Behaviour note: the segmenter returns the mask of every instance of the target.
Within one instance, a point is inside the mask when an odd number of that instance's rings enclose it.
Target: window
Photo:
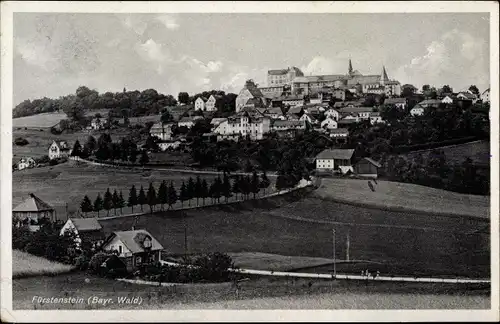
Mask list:
[[[136,259],[136,264],[141,264],[142,262],[142,258],[139,256],[137,256]]]
[[[123,251],[122,252],[122,247],[120,244],[118,247],[119,254],[121,255]]]

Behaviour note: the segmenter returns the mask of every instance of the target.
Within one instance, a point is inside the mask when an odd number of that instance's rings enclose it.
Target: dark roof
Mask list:
[[[377,167],[381,167],[381,164],[368,157],[366,157],[364,158],[359,161],[358,162],[358,163],[364,160],[365,160]]]
[[[54,208],[47,203],[43,201],[32,193],[29,193],[29,198],[17,206],[13,209],[13,212],[35,212],[50,211],[54,211]]]
[[[78,232],[87,231],[91,231],[100,230],[103,228],[102,227],[98,221],[97,218],[72,218],[68,219],[73,223]]]
[[[371,112],[373,111],[373,107],[343,107],[345,108],[341,108],[341,113],[356,113]]]
[[[341,124],[351,124],[356,123],[358,122],[354,119],[344,119],[340,120],[336,123]]]
[[[276,70],[269,70],[268,73],[270,75],[283,75],[288,73],[288,70],[286,69],[280,69]]]
[[[386,100],[385,98],[384,104],[393,104],[402,103],[406,103],[406,98],[387,98]]]
[[[297,120],[276,120],[273,122],[273,126],[277,127],[278,126],[295,127],[299,126],[303,126],[305,125],[305,121]]]
[[[293,114],[298,114],[302,112],[303,111],[303,107],[299,106],[294,106],[289,109],[287,113],[288,115]]]
[[[344,128],[337,128],[333,129],[330,129],[329,132],[330,133],[343,134],[344,133],[348,134],[349,133],[348,129]]]
[[[351,159],[353,155],[354,151],[354,149],[326,149],[318,154],[315,159],[339,159],[344,160]]]

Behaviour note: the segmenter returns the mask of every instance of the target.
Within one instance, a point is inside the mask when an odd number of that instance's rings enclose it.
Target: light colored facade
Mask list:
[[[338,128],[338,124],[336,120],[332,118],[328,117],[326,119],[321,122],[321,128],[326,129],[334,129]]]
[[[305,103],[303,98],[300,98],[293,97],[289,98],[286,98],[282,100],[283,107],[284,106],[294,107],[297,106],[303,106],[304,104]]]
[[[438,108],[441,103],[441,101],[436,99],[427,99],[422,101],[417,104],[411,109],[410,114],[413,116],[422,116],[424,113],[426,109]]]
[[[217,100],[214,95],[211,95],[205,103],[205,111],[212,112],[217,110],[216,105],[216,100]]]
[[[415,105],[417,106],[413,107],[410,111],[410,114],[413,116],[422,116],[424,113],[424,108],[420,106]]]
[[[63,226],[60,231],[60,236],[64,235],[67,232],[73,232],[75,236],[75,242],[78,249],[82,242],[82,238],[89,240],[91,244],[95,247],[103,243],[105,237],[103,232],[102,227],[96,218],[69,218]]]
[[[301,121],[305,121],[312,125],[316,124],[318,123],[317,119],[313,117],[313,116],[306,113],[305,113],[298,119]]]
[[[307,126],[305,121],[295,120],[276,120],[273,122],[272,129],[274,131],[278,131],[301,130],[305,130]]]
[[[370,124],[373,125],[379,123],[384,123],[384,122],[379,112],[372,112],[369,114]]]
[[[340,116],[338,111],[332,108],[331,108],[324,112],[325,117],[330,118],[336,121],[338,121]]]
[[[178,127],[185,127],[189,128],[193,127],[196,121],[200,119],[203,119],[203,117],[199,116],[194,116],[192,117],[184,117],[180,119],[178,123]]]
[[[403,110],[406,109],[407,103],[406,98],[388,98],[384,100],[384,105],[392,105],[399,108]]]
[[[150,134],[151,136],[155,136],[161,140],[163,141],[167,141],[171,140],[172,136],[172,128],[173,124],[168,124],[160,122],[158,122],[152,126],[150,130]]]
[[[28,168],[32,168],[36,166],[36,163],[34,159],[30,157],[26,157],[28,158],[21,158],[17,165],[17,169],[20,170],[26,169]]]
[[[288,69],[274,70],[269,70],[267,77],[267,83],[268,87],[274,87],[278,86],[289,85],[294,78],[304,76],[303,72],[299,69],[295,67],[289,67]]]
[[[91,120],[91,121],[90,125],[86,128],[88,129],[93,130],[99,130],[103,128],[105,122],[103,118],[95,117]]]
[[[232,139],[236,136],[243,136],[241,137],[249,136],[251,140],[260,140],[271,130],[271,119],[268,117],[261,114],[255,109],[246,109],[241,111],[235,115],[230,117],[225,121],[221,122],[213,131],[215,133],[222,136],[220,138],[230,137]]]
[[[198,97],[195,101],[194,107],[195,105],[195,111],[204,111],[205,109],[205,100],[202,99],[204,98]]]
[[[489,103],[490,101],[490,90],[489,88],[487,89],[481,94],[481,98],[484,103]]]
[[[50,160],[58,158],[67,157],[70,155],[71,151],[67,142],[65,141],[59,141],[61,142],[52,141],[54,142],[50,145],[48,155]]]
[[[248,103],[250,99],[257,99],[253,101],[259,102],[259,100],[264,107],[266,104],[264,96],[260,90],[258,89],[256,84],[251,80],[247,80],[244,87],[239,93],[236,99],[236,114]]]
[[[174,150],[180,147],[181,143],[180,141],[169,141],[167,142],[159,142],[158,145],[161,151],[165,151],[169,149],[174,149]]]
[[[346,141],[349,135],[349,133],[348,129],[344,128],[337,128],[333,129],[329,129],[330,137]]]
[[[352,173],[353,169],[351,161],[354,151],[354,149],[326,149],[318,154],[315,159],[316,163],[316,169],[319,171],[332,171],[336,169],[340,169],[343,174],[350,170]]]
[[[440,101],[443,103],[448,104],[452,104],[454,102],[453,98],[450,97],[450,96],[446,96]]]

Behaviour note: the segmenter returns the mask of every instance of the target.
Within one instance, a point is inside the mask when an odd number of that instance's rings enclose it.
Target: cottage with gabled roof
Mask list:
[[[332,108],[331,108],[326,111],[325,112],[324,114],[326,118],[330,118],[336,121],[338,121],[340,116],[338,111],[336,109]]]
[[[320,124],[322,129],[336,129],[338,126],[338,124],[336,120],[330,117],[327,117],[326,119],[321,122],[321,124]]]
[[[313,116],[309,114],[305,113],[299,118],[299,120],[308,122],[309,124],[314,125],[319,123],[317,119]]]
[[[204,111],[205,109],[205,103],[207,100],[205,98],[199,97],[195,100],[194,106],[195,104],[195,111]]]
[[[71,150],[67,142],[65,141],[61,141],[57,142],[54,140],[50,146],[49,149],[48,155],[50,160],[63,157],[67,157],[71,154]]]
[[[343,175],[349,171],[353,172],[352,161],[353,155],[354,153],[354,149],[326,149],[321,152],[315,157],[316,163],[316,170],[321,171],[331,171],[339,169]]]
[[[78,249],[80,247],[82,242],[85,241],[91,244],[95,249],[102,244],[105,238],[105,235],[102,227],[97,218],[69,218],[63,226],[60,231],[60,236],[65,235],[66,232],[70,232],[74,233],[75,237],[75,242]]]
[[[20,170],[26,169],[28,168],[32,168],[36,166],[36,162],[33,158],[29,157],[23,158],[25,157],[21,158],[17,164],[17,169]]]
[[[213,94],[206,100],[205,105],[205,111],[211,112],[217,110],[216,105],[217,99]]]
[[[39,224],[42,219],[47,219],[45,220],[51,221],[55,220],[55,211],[53,207],[32,193],[30,193],[28,198],[20,204],[15,207],[12,212],[13,218],[18,221],[18,225],[25,224],[30,225],[30,230],[35,231],[40,228]]]
[[[103,251],[114,252],[125,263],[128,271],[135,271],[141,266],[158,262],[161,260],[161,253],[164,248],[148,231],[141,229],[140,230],[120,231],[113,232],[105,241],[102,246]]]
[[[368,157],[365,157],[356,163],[355,168],[355,172],[359,175],[364,177],[377,178],[378,176],[378,170],[381,166],[382,165],[378,162]]]

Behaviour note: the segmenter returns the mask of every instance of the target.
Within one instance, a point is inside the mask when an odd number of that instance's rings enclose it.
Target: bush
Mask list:
[[[36,158],[35,161],[37,164],[42,164],[51,162],[50,161],[50,159],[48,155],[45,155],[39,158]]]
[[[14,142],[15,145],[22,146],[27,145],[29,143],[26,139],[22,137],[19,137],[15,139]]]

